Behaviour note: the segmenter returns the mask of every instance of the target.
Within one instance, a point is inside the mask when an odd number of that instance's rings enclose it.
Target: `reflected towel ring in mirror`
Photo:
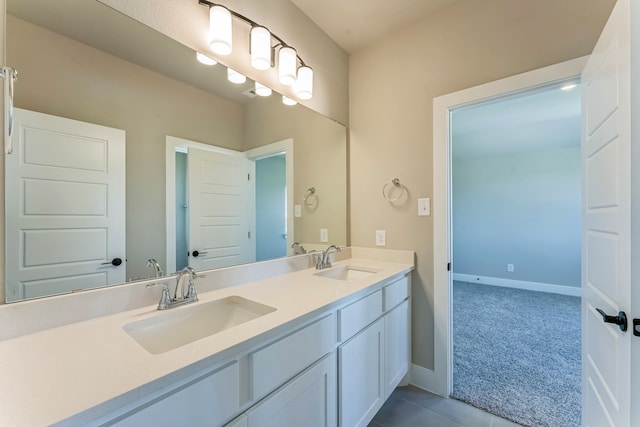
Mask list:
[[[384,184],[382,191],[383,196],[387,201],[391,202],[399,200],[403,196],[405,191],[404,187],[400,182],[398,178],[395,178],[390,181]],[[393,198],[391,197],[391,193],[393,190],[393,188],[400,188],[400,193],[397,197]]]
[[[316,188],[315,187],[311,187],[307,189],[303,198],[305,205],[310,206],[316,202],[318,197]]]

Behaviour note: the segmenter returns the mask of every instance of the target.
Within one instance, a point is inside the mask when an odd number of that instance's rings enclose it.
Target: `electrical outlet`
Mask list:
[[[514,272],[514,264],[507,264],[507,272]]]
[[[386,246],[386,234],[385,230],[376,230],[376,246]]]
[[[320,229],[320,240],[322,243],[326,243],[329,241],[328,234],[328,229],[322,228],[324,229]]]
[[[295,205],[294,208],[294,217],[298,218],[302,217],[302,214],[301,205]]]

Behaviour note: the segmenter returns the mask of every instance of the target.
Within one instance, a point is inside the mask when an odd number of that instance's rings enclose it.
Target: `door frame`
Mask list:
[[[292,138],[289,138],[245,151],[244,153],[248,158],[254,162],[258,160],[280,154],[285,154],[286,195],[287,215],[286,221],[287,233],[286,244],[287,256],[295,255],[291,246],[294,241],[294,190],[293,186],[294,170],[293,162],[294,154],[294,142]],[[253,230],[255,230],[255,217]]]
[[[451,141],[450,114],[453,109],[477,103],[509,96],[570,80],[578,80],[589,56],[585,56],[564,62],[437,97],[433,101],[433,221],[434,239],[433,243],[434,265],[433,277],[434,289],[434,369],[413,369],[412,374],[412,383],[445,397],[451,395],[453,383],[452,309],[451,305],[452,273],[447,267],[452,260],[451,157]]]

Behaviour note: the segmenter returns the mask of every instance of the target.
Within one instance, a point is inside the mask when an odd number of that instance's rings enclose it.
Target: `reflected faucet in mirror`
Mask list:
[[[148,268],[152,268],[154,272],[154,277],[157,278],[161,277],[164,275],[162,270],[157,260],[153,258],[152,258],[147,261],[147,266]]]
[[[306,249],[299,243],[298,242],[294,242],[291,246],[291,247],[294,251],[294,255],[298,255],[305,254],[307,253]]]

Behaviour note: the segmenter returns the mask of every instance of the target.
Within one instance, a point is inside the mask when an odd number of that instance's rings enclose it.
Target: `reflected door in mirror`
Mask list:
[[[189,232],[190,266],[197,270],[205,270],[255,261],[255,242],[251,234],[253,213],[251,173],[253,164],[240,153],[222,153],[202,150],[190,147],[188,151]]]
[[[21,109],[15,109],[15,151],[6,157],[6,273],[7,301],[12,301],[125,282],[125,264],[112,260],[125,258],[125,131]]]

